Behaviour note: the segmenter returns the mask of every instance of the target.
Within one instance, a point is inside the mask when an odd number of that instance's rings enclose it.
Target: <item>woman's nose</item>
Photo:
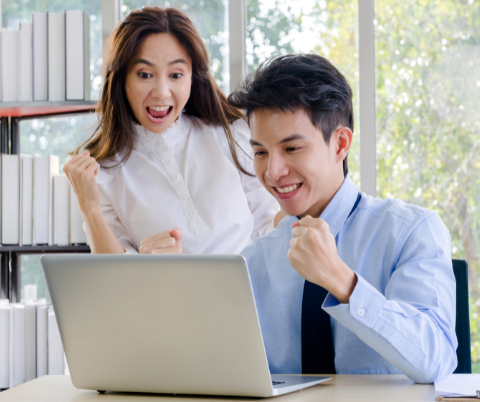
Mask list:
[[[159,79],[155,81],[154,87],[152,90],[152,96],[159,99],[159,100],[163,100],[169,98],[171,95],[171,91],[168,84],[168,81],[163,79]]]

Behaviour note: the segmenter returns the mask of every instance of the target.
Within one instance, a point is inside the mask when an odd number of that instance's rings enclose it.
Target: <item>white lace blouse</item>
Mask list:
[[[273,219],[279,208],[278,203],[263,187],[257,179],[238,172],[234,164],[223,128],[206,124],[200,119],[184,114],[168,130],[159,134],[149,132],[142,126],[136,126],[137,135],[132,153],[127,162],[120,167],[110,168],[101,167],[97,178],[102,212],[110,228],[128,253],[136,253],[145,237],[178,227],[183,231],[182,247],[185,254],[219,254],[238,253],[256,238],[266,234],[273,229]],[[238,144],[237,153],[241,164],[248,171],[253,173],[252,151],[249,144],[250,132],[245,121],[239,120],[230,125],[233,134]]]

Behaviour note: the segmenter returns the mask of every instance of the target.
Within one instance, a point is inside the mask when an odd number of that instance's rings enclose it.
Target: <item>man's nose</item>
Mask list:
[[[169,85],[168,80],[160,78],[158,78],[155,82],[154,88],[153,88],[152,92],[152,96],[159,99],[159,100],[163,100],[169,98],[171,95],[171,91]]]
[[[278,181],[289,173],[289,170],[287,165],[281,156],[272,154],[269,157],[268,166],[266,174],[269,179],[275,182]]]

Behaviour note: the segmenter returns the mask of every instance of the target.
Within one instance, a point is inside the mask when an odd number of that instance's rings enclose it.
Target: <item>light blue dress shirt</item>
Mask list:
[[[457,365],[456,351],[455,310],[456,290],[451,258],[449,233],[439,216],[432,211],[405,203],[398,199],[381,200],[362,194],[361,201],[352,215],[348,217],[358,196],[358,188],[348,176],[320,217],[328,223],[335,238],[339,256],[357,274],[358,282],[347,304],[341,304],[329,292],[322,307],[331,317],[335,356],[335,365],[337,374],[387,374],[404,373],[415,382],[430,383],[443,378],[452,373]],[[293,224],[299,218],[290,216],[283,219],[277,228],[242,251],[247,261],[262,332],[271,373],[301,373],[301,317],[304,280],[291,266],[287,257]]]

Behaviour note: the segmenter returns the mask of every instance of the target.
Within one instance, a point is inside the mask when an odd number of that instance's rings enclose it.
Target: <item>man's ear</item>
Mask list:
[[[334,135],[336,142],[336,149],[337,163],[343,161],[348,154],[352,143],[353,132],[347,127],[342,126],[335,131]]]

